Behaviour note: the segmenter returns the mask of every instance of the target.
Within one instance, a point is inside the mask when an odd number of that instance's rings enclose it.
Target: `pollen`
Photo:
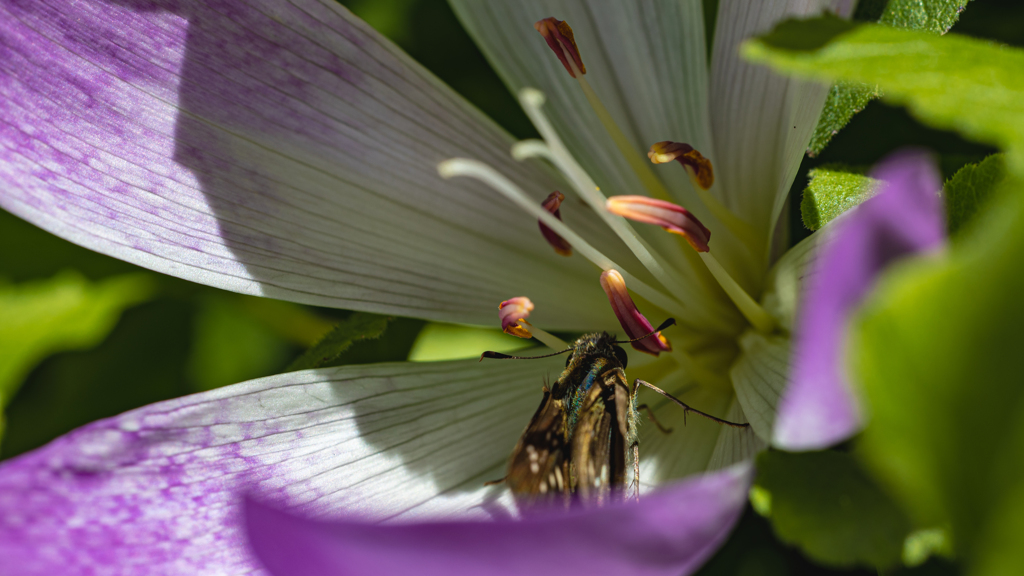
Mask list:
[[[563,256],[570,256],[573,254],[572,247],[567,241],[552,230],[546,225],[542,221],[538,220],[539,229],[544,237],[557,253]],[[560,206],[566,196],[558,191],[553,191],[542,203],[542,207],[561,221]]]
[[[554,52],[570,75],[575,79],[577,70],[581,74],[586,74],[586,69],[582,61],[574,38],[573,31],[569,24],[563,21],[550,17],[537,21],[534,25],[535,29],[542,35],[550,48]]]
[[[616,269],[604,271],[600,278],[601,285],[608,297],[613,311],[627,335],[631,339],[639,338],[653,331],[653,326],[639,311],[629,294],[623,277]],[[668,339],[659,332],[645,338],[631,343],[632,347],[639,351],[656,356],[662,352],[673,350]]]
[[[688,144],[668,141],[654,143],[647,154],[652,163],[657,164],[665,163],[675,160],[680,162],[689,175],[694,185],[706,190],[710,189],[714,182],[714,174],[711,162],[698,151]]]
[[[530,299],[526,297],[516,297],[502,302],[499,306],[499,316],[503,331],[508,334],[522,338],[532,338],[533,336],[529,329],[525,328],[526,320],[534,308],[534,305]]]
[[[634,221],[660,226],[666,231],[683,236],[694,249],[699,252],[709,252],[708,244],[711,233],[693,214],[681,206],[667,201],[655,199],[646,196],[630,195],[609,197],[606,203],[606,209],[610,212]]]

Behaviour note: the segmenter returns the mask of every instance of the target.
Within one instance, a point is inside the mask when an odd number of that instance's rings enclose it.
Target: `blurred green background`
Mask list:
[[[146,404],[284,371],[334,326],[352,316],[348,311],[309,307],[234,294],[155,274],[67,243],[0,210],[0,406],[4,413],[0,458],[9,458],[37,447],[78,426]],[[444,0],[349,0],[343,3],[518,137],[535,136],[532,126],[463,30]],[[792,190],[791,232],[795,240],[807,235],[797,212],[808,170],[831,162],[867,167],[898,147],[920,145],[939,153],[947,177],[965,163],[978,161],[994,150],[918,124],[902,110],[875,101],[856,117],[818,158],[806,158]],[[815,565],[775,539],[768,522],[748,509],[739,529],[702,573],[752,576],[784,574],[871,574],[875,571],[833,571]],[[973,0],[952,31],[1024,47],[1024,3],[1017,0]],[[380,339],[356,342],[333,361],[331,365],[406,360],[425,324],[421,320],[397,318],[390,321]],[[957,574],[957,567],[934,559],[920,568],[895,572],[910,574]],[[415,358],[432,358],[436,350],[416,349]],[[445,331],[445,326],[429,325],[431,331]]]

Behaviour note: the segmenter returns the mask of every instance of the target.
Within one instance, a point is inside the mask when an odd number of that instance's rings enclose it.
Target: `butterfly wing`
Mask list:
[[[566,435],[566,414],[564,401],[553,397],[550,391],[546,390],[541,403],[513,451],[510,459],[508,475],[506,481],[518,502],[530,503],[539,500],[551,498],[561,498],[568,504],[572,491],[569,473],[568,445]]]
[[[621,369],[616,368],[605,372],[599,385],[591,386],[583,400],[572,437],[572,469],[574,473],[576,490],[582,503],[602,505],[622,495],[625,475],[626,436],[627,430],[626,411],[628,407],[628,389],[625,385],[625,377]]]

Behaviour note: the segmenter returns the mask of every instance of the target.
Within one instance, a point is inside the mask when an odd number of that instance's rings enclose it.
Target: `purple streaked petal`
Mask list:
[[[414,573],[425,576],[459,574],[507,576],[576,573],[580,574],[683,575],[692,573],[723,543],[744,508],[753,468],[743,463],[732,468],[685,481],[646,495],[640,502],[513,521],[481,523],[428,523],[405,525],[375,525],[357,521],[319,522],[292,516],[251,500],[246,503],[246,522],[251,548],[274,576],[308,576],[360,574],[394,575]]]
[[[333,0],[183,2],[175,0],[9,0],[0,9],[0,207],[78,244],[155,270],[226,289],[308,303],[480,324],[490,323],[492,306],[510,293],[538,294],[553,326],[587,327],[600,300],[585,262],[563,260],[551,253],[529,218],[509,218],[507,201],[472,180],[442,181],[435,166],[452,156],[468,156],[487,162],[531,190],[549,191],[559,186],[533,163],[519,164],[508,155],[511,137]],[[574,298],[556,300],[551,284],[563,286]],[[594,215],[580,214],[575,223],[595,222]]]
[[[0,571],[6,576],[37,574],[134,576],[141,573],[190,576],[247,574],[256,566],[246,551],[236,509],[242,492],[313,517],[359,516],[374,518],[469,516],[483,519],[510,514],[508,491],[482,484],[503,474],[506,456],[541,398],[538,366],[475,361],[383,364],[288,373],[152,405],[82,427],[35,451],[0,464]],[[540,369],[557,375],[561,359],[552,359]]]
[[[774,433],[774,444],[786,449],[807,450],[823,448],[847,438],[862,426],[861,412],[843,365],[845,333],[849,319],[885,268],[898,259],[943,246],[946,238],[944,213],[939,193],[942,185],[932,159],[924,152],[910,151],[891,156],[876,167],[873,176],[886,182],[878,194],[829,226],[829,237],[816,258],[812,275],[808,281],[795,335],[793,380],[782,395]]]

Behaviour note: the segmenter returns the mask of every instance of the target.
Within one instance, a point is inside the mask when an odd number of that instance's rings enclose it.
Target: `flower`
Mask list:
[[[845,334],[849,318],[887,267],[908,256],[940,249],[945,246],[946,228],[943,206],[939,194],[942,184],[931,156],[919,151],[905,151],[888,158],[875,168],[873,176],[883,182],[881,190],[829,228],[829,240],[822,248],[808,279],[796,340],[794,367],[790,384],[781,399],[774,435],[774,444],[788,450],[819,450],[845,439],[862,428],[864,417],[844,363]]]
[[[701,409],[751,424],[753,433],[695,421],[683,428],[682,413],[654,406],[662,422],[680,424],[672,436],[648,435],[642,443],[644,488],[746,460],[770,438],[777,398],[785,382],[794,287],[815,241],[806,242],[780,257],[779,215],[825,95],[825,88],[778,77],[738,62],[735,45],[788,15],[851,8],[844,0],[721,0],[710,67],[705,50],[702,3],[695,0],[659,7],[613,4],[593,14],[584,2],[563,5],[570,22],[587,71],[553,55],[532,24],[552,14],[517,3],[454,2],[454,8],[511,88],[523,91],[523,101],[546,141],[518,146],[519,158],[548,154],[565,173],[558,177],[540,160],[515,161],[508,135],[332,0],[254,1],[85,0],[57,7],[38,2],[8,2],[2,9],[0,136],[4,209],[81,245],[164,273],[239,292],[308,303],[462,323],[492,324],[494,305],[516,293],[536,303],[535,322],[551,329],[589,331],[616,327],[593,265],[618,271],[649,317],[677,316],[672,350],[630,369]],[[358,366],[283,374],[150,406],[87,426],[0,467],[0,556],[25,573],[242,573],[254,570],[235,504],[240,492],[312,517],[354,516],[401,520],[443,516],[500,518],[510,513],[508,496],[482,483],[500,475],[508,452],[536,405],[540,372],[557,370],[558,363],[471,362]],[[715,235],[701,255],[655,226],[633,226],[609,212],[594,182],[606,190],[681,204]],[[724,535],[740,512],[749,469],[742,465],[707,476],[712,514],[684,519],[683,526]],[[649,143],[685,139],[697,185],[676,166],[652,167],[643,156]],[[496,174],[526,193],[508,196],[470,178],[440,178],[438,164],[464,157],[477,164],[445,164],[456,173]],[[561,207],[562,222],[539,204],[553,190],[573,190],[594,209]],[[713,539],[683,550],[678,570],[692,569],[721,540]],[[568,259],[551,250],[535,219],[571,245],[576,255]],[[593,512],[606,518],[650,512],[642,500],[640,508]],[[527,199],[532,216],[509,209],[510,196]],[[636,559],[645,551],[619,547],[607,551]]]

